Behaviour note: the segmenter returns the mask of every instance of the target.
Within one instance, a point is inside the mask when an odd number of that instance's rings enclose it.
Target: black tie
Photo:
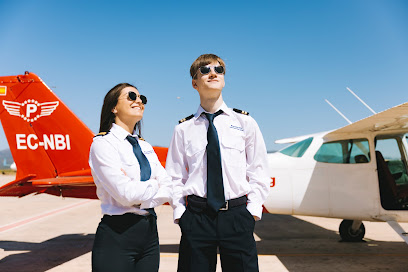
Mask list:
[[[217,212],[223,206],[225,202],[223,182],[222,173],[221,158],[220,149],[217,131],[213,123],[214,118],[222,113],[224,111],[220,110],[214,114],[206,113],[205,114],[209,122],[207,134],[207,139],[208,143],[206,148],[207,154],[207,203],[211,210]]]
[[[141,150],[140,146],[135,138],[129,135],[125,138],[129,141],[133,147],[133,152],[135,155],[139,163],[140,167],[140,171],[141,181],[143,182],[150,179],[151,173],[151,169],[150,164],[146,157]],[[151,214],[156,217],[156,214],[153,208],[148,208],[150,209],[144,209],[147,211]]]

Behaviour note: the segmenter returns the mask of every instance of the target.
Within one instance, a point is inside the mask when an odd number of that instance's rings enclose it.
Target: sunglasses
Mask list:
[[[141,98],[142,104],[146,105],[147,104],[147,100],[146,96],[138,94],[134,93],[136,92],[130,91],[129,90],[127,99],[131,100],[132,101],[136,101],[136,100],[139,96],[140,100]]]
[[[219,65],[220,66],[201,66],[199,69],[199,70],[202,75],[206,75],[210,73],[211,69],[212,68],[213,68],[215,73],[220,74],[224,74],[225,72],[225,70],[223,66]]]

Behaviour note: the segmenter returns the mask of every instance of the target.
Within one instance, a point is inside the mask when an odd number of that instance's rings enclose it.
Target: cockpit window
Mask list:
[[[389,170],[395,181],[396,185],[404,185],[404,186],[408,185],[407,165],[404,153],[403,145],[400,137],[380,138],[376,137],[376,152],[380,152],[387,165]]]
[[[375,142],[377,169],[380,190],[381,204],[384,209],[389,210],[407,210],[408,208],[406,195],[408,184],[407,160],[405,155],[406,149],[403,142],[404,139],[399,135],[380,135],[375,138]]]
[[[324,143],[317,152],[314,157],[315,160],[319,162],[347,164],[366,163],[370,162],[369,151],[369,145],[367,139],[349,139],[351,140],[346,140]]]
[[[311,137],[304,140],[293,144],[279,151],[281,153],[289,156],[296,157],[302,157],[310,145],[313,139],[313,137]]]

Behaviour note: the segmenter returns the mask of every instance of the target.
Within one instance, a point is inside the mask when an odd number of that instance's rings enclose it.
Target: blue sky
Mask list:
[[[175,126],[179,120],[195,112],[199,103],[198,93],[191,87],[190,64],[202,53],[215,53],[225,60],[227,71],[223,96],[228,106],[248,111],[257,121],[263,133],[268,151],[282,148],[273,142],[278,139],[334,129],[348,124],[323,99],[328,99],[353,122],[372,114],[345,89],[349,87],[377,112],[408,101],[408,1],[398,0],[235,1],[53,1],[0,0],[0,76],[17,75],[29,71],[41,77],[55,92],[94,132],[98,132],[100,112],[104,95],[112,87],[120,82],[128,82],[137,86],[140,92],[148,97],[148,104],[144,114],[143,136],[153,145],[168,146]],[[4,133],[0,131],[0,150],[8,147]]]

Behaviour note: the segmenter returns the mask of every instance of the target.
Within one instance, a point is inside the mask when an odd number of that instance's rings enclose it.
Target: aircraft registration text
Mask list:
[[[43,134],[42,140],[38,138],[36,134],[16,134],[16,139],[17,149],[22,150],[28,149],[35,150],[40,147],[44,147],[45,150],[71,150],[70,137],[67,133],[65,136],[61,134],[51,134],[49,135]]]

